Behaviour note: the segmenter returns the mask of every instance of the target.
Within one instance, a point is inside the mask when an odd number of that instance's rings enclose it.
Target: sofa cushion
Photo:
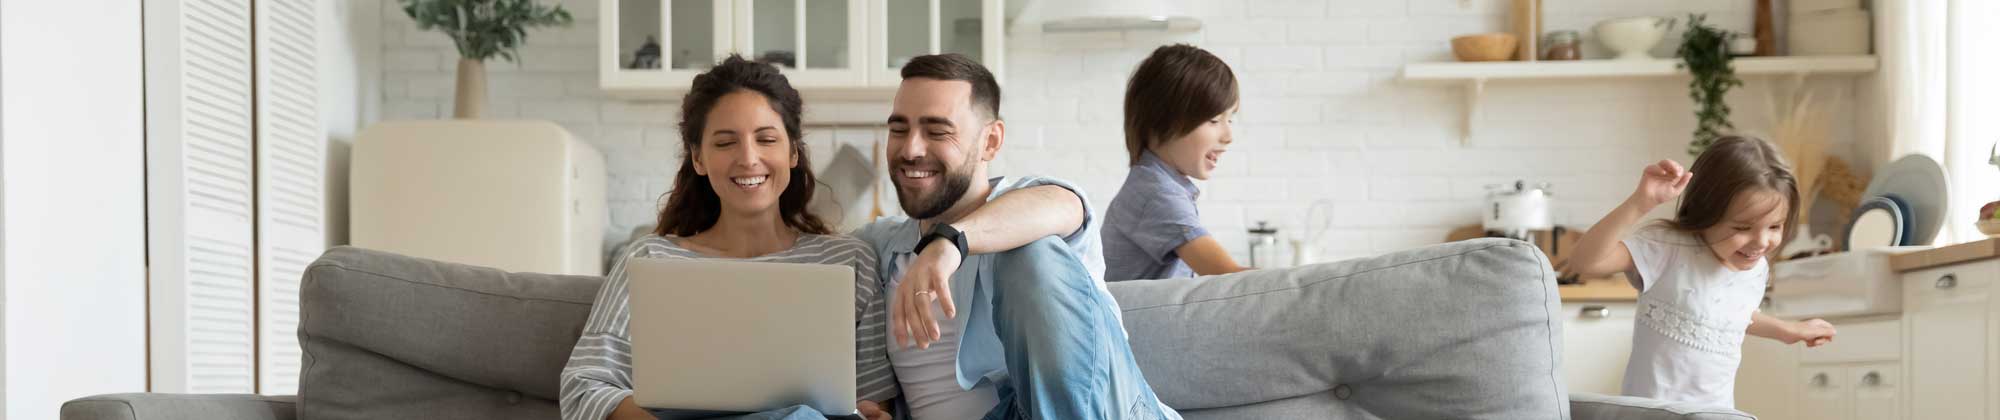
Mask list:
[[[1728,408],[1671,402],[1635,397],[1579,393],[1571,395],[1571,406],[1576,418],[1596,420],[1755,420],[1752,415]]]
[[[1531,245],[1513,240],[1484,239],[1445,244],[1369,258],[1277,270],[1263,270],[1188,279],[1116,282],[1109,287],[1122,306],[1134,353],[1146,378],[1164,402],[1191,418],[1568,418],[1569,405],[1560,372],[1561,335],[1554,275],[1542,253]]]
[[[308,268],[302,280],[299,336],[304,358],[299,393],[300,417],[318,419],[431,418],[554,418],[557,412],[558,376],[579,335],[602,279],[595,277],[502,272],[494,269],[440,262],[350,247],[332,248]]]

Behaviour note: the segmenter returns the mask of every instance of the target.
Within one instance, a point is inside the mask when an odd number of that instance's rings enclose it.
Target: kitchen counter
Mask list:
[[[1900,254],[1891,258],[1891,268],[1898,272],[1906,272],[1987,259],[2000,258],[2000,238],[1989,238],[1981,240],[1943,247]]]
[[[1622,274],[1616,274],[1608,277],[1584,279],[1582,283],[1569,285],[1559,285],[1558,290],[1562,302],[1610,302],[1635,301],[1638,293],[1636,289],[1631,286],[1627,278]]]

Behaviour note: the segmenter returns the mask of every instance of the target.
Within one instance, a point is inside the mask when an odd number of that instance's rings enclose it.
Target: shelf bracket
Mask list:
[[[1474,78],[1465,83],[1463,97],[1465,109],[1462,135],[1460,147],[1469,147],[1473,138],[1477,132],[1477,126],[1483,118],[1483,102],[1484,87],[1487,81],[1485,78]]]

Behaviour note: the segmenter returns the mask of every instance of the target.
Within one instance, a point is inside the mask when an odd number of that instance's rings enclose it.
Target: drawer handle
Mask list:
[[[1867,386],[1877,386],[1881,384],[1881,376],[1879,372],[1871,371],[1863,376],[1861,380],[1862,383]]]
[[[1595,305],[1583,307],[1580,312],[1580,316],[1584,318],[1607,318],[1611,315],[1608,307]]]
[[[1825,387],[1828,385],[1829,379],[1828,375],[1825,373],[1818,373],[1812,377],[1811,384],[1816,387]]]
[[[1934,286],[1938,289],[1950,289],[1956,287],[1957,281],[1955,274],[1945,274],[1936,281]]]

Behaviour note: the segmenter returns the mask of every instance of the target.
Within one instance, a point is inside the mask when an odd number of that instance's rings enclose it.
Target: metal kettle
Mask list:
[[[1500,236],[1534,242],[1532,231],[1550,229],[1553,225],[1550,199],[1551,195],[1549,182],[1538,183],[1531,186],[1523,179],[1510,185],[1489,185],[1482,218],[1482,228],[1491,236]]]

